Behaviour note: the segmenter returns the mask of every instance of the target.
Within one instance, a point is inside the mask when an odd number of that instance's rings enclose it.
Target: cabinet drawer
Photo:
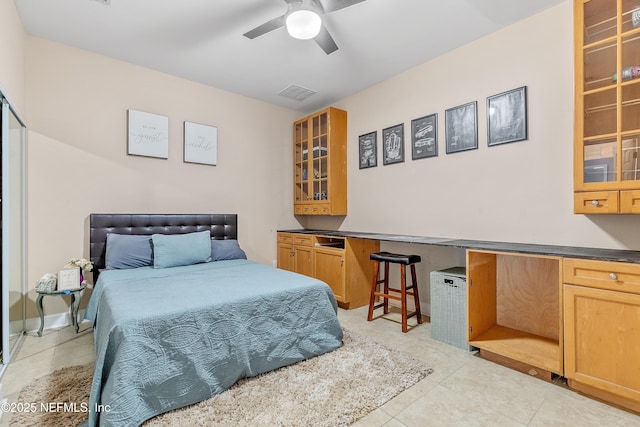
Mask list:
[[[288,233],[277,233],[277,242],[280,243],[293,243],[293,235]]]
[[[316,205],[312,206],[311,213],[314,215],[326,215],[330,214],[330,205],[328,204],[318,204],[320,205]]]
[[[299,234],[294,234],[293,240],[295,245],[310,246],[314,245],[313,244],[314,237],[313,235]]]
[[[619,209],[619,191],[601,191],[599,192],[578,192],[574,194],[574,213],[579,214],[597,214],[618,213]]]
[[[563,262],[563,279],[564,283],[580,285],[597,288],[640,294],[640,264],[635,264],[612,262],[575,259],[571,259],[565,258]]]
[[[636,214],[640,213],[640,190],[624,190],[620,192],[620,213],[629,213]]]

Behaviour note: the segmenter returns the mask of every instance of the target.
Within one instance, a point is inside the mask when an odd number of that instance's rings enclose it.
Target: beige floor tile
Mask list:
[[[556,391],[549,394],[528,425],[532,427],[550,426],[567,427],[573,427],[577,425],[581,427],[603,427],[607,426],[624,427],[640,426],[640,417],[631,413],[583,396],[570,390],[566,389],[561,391]]]
[[[39,353],[48,349],[54,349],[57,342],[58,332],[57,328],[43,331],[42,337],[38,337],[35,332],[31,332],[24,336],[18,351],[13,360],[19,360],[30,357],[37,353]]]
[[[376,409],[359,420],[352,425],[355,427],[380,427],[387,424],[392,418],[391,416],[380,409]]]
[[[424,395],[433,388],[437,386],[437,382],[431,380],[429,376],[418,383],[398,395],[383,405],[380,409],[391,416],[395,416],[404,410],[413,403]]]
[[[2,377],[3,392],[9,395],[19,392],[24,386],[28,384],[34,379],[45,375],[53,371],[53,358],[55,351],[55,347],[45,349],[10,363]]]
[[[500,414],[489,407],[473,401],[441,386],[436,386],[394,418],[409,427],[420,427],[433,426],[454,427],[458,426],[471,427],[475,426],[482,427],[488,426],[519,427],[526,425],[515,421]]]
[[[532,418],[545,399],[546,391],[545,382],[539,379],[531,377],[497,364],[478,358],[468,359],[466,364],[439,384],[444,387],[479,404],[493,409],[506,416],[523,424],[527,424]]]
[[[385,422],[384,427],[407,427],[406,425],[395,419],[390,419],[386,424]]]

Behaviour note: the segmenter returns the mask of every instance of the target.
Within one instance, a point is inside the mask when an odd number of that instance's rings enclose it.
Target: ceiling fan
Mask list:
[[[288,11],[283,15],[275,18],[245,33],[244,36],[250,39],[253,39],[276,29],[286,26],[287,30],[292,37],[305,40],[313,38],[318,45],[322,48],[327,55],[339,49],[338,46],[322,22],[322,17],[328,13],[348,7],[366,0],[284,0],[288,5]]]

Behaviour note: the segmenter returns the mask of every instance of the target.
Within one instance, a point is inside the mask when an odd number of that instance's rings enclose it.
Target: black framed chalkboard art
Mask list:
[[[383,129],[382,135],[383,143],[383,164],[386,165],[404,162],[404,124],[400,124]]]
[[[452,108],[445,110],[446,150],[447,154],[474,149],[478,149],[477,116],[477,100]]]
[[[527,98],[526,85],[519,88],[488,97],[487,100],[487,126],[488,146],[491,146],[513,142],[522,141],[528,139],[527,122]]]
[[[412,160],[431,157],[435,157],[438,155],[437,138],[437,114],[434,113],[411,121],[412,151]]]
[[[377,130],[369,133],[365,134],[359,136],[359,168],[363,169],[377,166]]]

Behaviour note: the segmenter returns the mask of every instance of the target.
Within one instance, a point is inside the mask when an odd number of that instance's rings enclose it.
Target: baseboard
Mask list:
[[[44,315],[44,330],[53,329],[57,329],[68,326],[72,325],[71,316],[69,312],[64,313],[60,313],[48,315]],[[30,318],[26,319],[25,326],[27,332],[32,332],[36,333],[40,327],[40,317]],[[84,310],[79,310],[78,316],[81,322],[84,315]]]

